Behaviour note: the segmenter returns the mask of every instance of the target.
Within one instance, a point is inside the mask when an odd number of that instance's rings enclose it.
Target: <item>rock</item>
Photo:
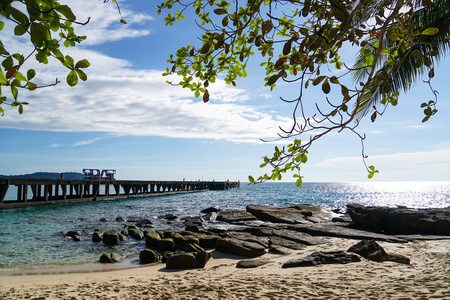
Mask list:
[[[136,240],[140,240],[144,239],[144,233],[143,231],[139,229],[129,228],[128,231],[129,235],[134,239]]]
[[[95,242],[101,242],[102,240],[102,233],[98,230],[94,230],[92,237],[92,241]]]
[[[260,245],[260,244],[249,242],[228,238],[219,239],[215,250],[221,251],[227,253],[234,254],[246,257],[257,257],[262,255],[266,253],[266,248]]]
[[[274,236],[289,240],[305,245],[316,245],[330,243],[326,240],[318,237],[314,237],[309,234],[291,230],[283,229],[259,228],[254,232],[259,236],[267,236],[272,237]]]
[[[354,239],[373,239],[381,241],[400,243],[408,242],[405,239],[393,236],[382,234],[370,232],[365,230],[361,230],[350,228],[343,226],[338,226],[331,224],[316,224],[310,225],[298,224],[290,225],[286,228],[290,230],[297,231],[307,233],[313,236],[324,236],[345,238]]]
[[[353,222],[362,227],[374,230],[381,230],[391,234],[419,234],[442,235],[450,235],[450,207],[445,208],[427,209],[394,208],[384,207],[368,207],[357,204],[347,204],[347,210]]]
[[[177,234],[173,231],[164,231],[163,234],[163,236],[161,237],[166,238],[175,238],[173,237]]]
[[[187,269],[200,268],[204,268],[207,262],[212,256],[210,253],[204,251],[202,252],[192,253],[188,253],[176,254],[168,257],[166,264],[166,269]]]
[[[239,268],[255,268],[269,263],[272,262],[266,259],[248,259],[246,260],[242,260],[237,263],[236,267]]]
[[[155,249],[155,251],[158,247],[158,241],[161,239],[159,234],[157,232],[153,231],[148,231],[145,235],[146,247],[151,249]]]
[[[126,222],[126,219],[124,217],[120,216],[119,215],[116,219],[117,222]]]
[[[151,249],[146,249],[142,251],[141,251],[139,255],[140,262],[141,264],[145,264],[154,263],[159,261],[159,256],[156,252]]]
[[[290,240],[275,236],[271,236],[273,237],[270,237],[271,247],[281,247],[290,249],[295,250],[302,250],[306,248],[306,245]]]
[[[405,264],[410,264],[410,259],[406,257],[399,255],[393,255],[386,253],[384,249],[378,244],[373,240],[364,240],[350,247],[346,252],[351,252],[356,253],[367,259],[378,262],[388,261],[392,261]]]
[[[73,241],[78,242],[82,240],[82,237],[79,235],[74,235],[71,237]]]
[[[133,224],[125,224],[124,227],[125,228],[128,230],[131,229],[138,229],[137,225]]]
[[[303,211],[294,207],[282,208],[277,208],[258,205],[249,205],[246,209],[247,211],[260,220],[268,222],[294,224],[311,223],[305,220],[306,216],[312,215],[312,213]]]
[[[210,207],[202,210],[201,213],[206,213],[204,214],[209,213],[217,212],[221,211],[220,207],[216,206],[212,206],[214,207]]]
[[[185,229],[186,231],[199,232],[204,231],[203,223],[204,221],[201,217],[197,217],[195,218],[190,218],[185,220],[184,223]]]
[[[256,220],[256,217],[249,213],[250,212],[242,211],[220,211],[216,219],[219,221],[223,221],[229,223],[237,222],[246,221]]]
[[[188,235],[184,236],[180,234],[178,234],[174,236],[174,238],[176,247],[182,248],[183,247],[187,244],[199,244],[199,239],[196,237],[192,235]]]
[[[100,263],[116,263],[120,261],[121,257],[120,255],[114,252],[110,253],[108,253],[104,252],[101,256],[100,259]]]
[[[270,238],[267,236],[256,236],[250,233],[246,232],[238,232],[230,231],[223,235],[223,237],[226,237],[239,240],[241,241],[245,241],[255,243],[260,245],[264,247],[265,248],[269,248],[270,244]]]
[[[127,236],[122,233],[119,233],[119,239],[120,241],[124,241],[127,240]]]
[[[174,221],[174,220],[178,219],[178,216],[177,216],[173,214],[165,214],[167,215],[160,216],[157,218],[169,220],[170,221]]]
[[[287,255],[288,255],[292,253],[292,250],[286,247],[281,246],[277,245],[272,245],[269,250],[269,252],[276,254]]]
[[[347,253],[343,251],[331,251],[329,252],[316,252],[306,257],[301,259],[293,260],[289,261],[282,265],[282,268],[300,267],[307,266],[313,266],[323,264],[344,264],[354,262],[359,262],[360,260],[359,255]]]
[[[194,244],[189,243],[189,244],[184,245],[183,250],[183,251],[187,253],[196,252],[204,252],[204,249],[199,246],[200,245]]]
[[[199,245],[203,248],[208,248],[213,249],[216,247],[217,243],[217,241],[221,238],[217,235],[210,234],[210,235],[205,234],[201,234],[198,233],[193,235],[198,238],[199,242]]]
[[[156,247],[157,251],[163,253],[169,251],[174,251],[175,249],[175,244],[174,239],[170,238],[166,238],[162,239],[156,240]]]
[[[128,236],[129,235],[128,228],[126,227],[122,229],[120,233],[125,236]]]
[[[150,221],[152,220],[147,219],[143,219],[139,221],[136,225],[139,227],[145,227],[152,228],[154,227],[152,222]]]
[[[108,246],[114,246],[118,245],[120,240],[118,231],[116,230],[109,230],[105,232],[104,231],[102,239],[104,244]]]
[[[110,221],[106,218],[102,218],[98,221],[103,222],[107,222]]]
[[[66,233],[66,237],[70,237],[72,238],[74,236],[80,236],[81,238],[81,234],[82,235],[80,231],[69,231]]]

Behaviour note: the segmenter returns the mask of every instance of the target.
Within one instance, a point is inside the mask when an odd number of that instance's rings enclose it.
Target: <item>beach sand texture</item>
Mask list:
[[[378,263],[362,258],[361,262],[346,264],[291,268],[285,269],[281,268],[282,263],[311,254],[316,251],[346,250],[359,241],[339,238],[327,238],[333,243],[325,245],[309,246],[303,250],[287,255],[266,254],[261,259],[268,259],[271,263],[252,269],[236,269],[236,263],[243,258],[214,251],[213,256],[204,269],[168,271],[163,264],[104,272],[9,276],[0,276],[0,299],[163,299],[322,299],[450,299],[450,240],[417,241],[401,244],[378,242],[389,253],[400,254],[411,258],[411,264],[407,265],[391,262]]]

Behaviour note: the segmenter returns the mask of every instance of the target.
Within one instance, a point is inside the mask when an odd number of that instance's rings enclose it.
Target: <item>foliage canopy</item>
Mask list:
[[[265,157],[261,167],[271,166],[271,171],[256,179],[249,175],[250,183],[281,179],[284,172],[295,171],[296,184],[301,185],[300,165],[307,162],[308,149],[317,140],[333,131],[350,130],[362,140],[362,156],[370,179],[378,172],[375,167],[366,165],[363,141],[366,137],[356,131],[362,118],[369,114],[373,123],[390,106],[396,106],[401,92],[409,89],[423,75],[427,76],[433,99],[423,103],[424,123],[436,113],[437,92],[431,86],[435,65],[449,48],[450,2],[443,0],[354,1],[324,0],[195,0],[191,1],[167,0],[158,6],[158,13],[169,10],[165,18],[166,25],[171,25],[192,13],[203,33],[200,37],[201,44],[182,46],[168,61],[172,68],[167,68],[164,75],[177,74],[183,79],[176,84],[192,90],[197,98],[203,94],[203,101],[208,102],[210,98],[208,87],[223,72],[226,84],[236,85],[236,79],[247,75],[246,69],[252,56],[256,54],[264,57],[263,67],[266,73],[265,84],[273,90],[281,81],[297,85],[299,93],[290,99],[280,99],[295,104],[292,127],[280,128],[279,139],[293,138],[293,142],[286,147],[275,147],[274,155]],[[309,117],[303,109],[303,91],[312,86],[319,86],[324,95],[324,100],[317,107],[317,113]],[[357,47],[359,55],[354,63],[342,61],[340,54],[349,47]],[[340,96],[336,97],[336,93],[330,94],[333,89],[339,91]],[[349,85],[347,77],[354,80]]]
[[[20,101],[18,96],[20,88],[33,91],[39,88],[56,85],[60,82],[57,78],[54,83],[41,85],[34,82],[37,77],[34,69],[25,70],[25,63],[32,58],[43,64],[48,64],[50,58],[57,59],[65,67],[70,69],[65,81],[71,86],[75,86],[79,79],[86,81],[88,77],[83,70],[91,64],[85,59],[75,62],[72,57],[61,52],[61,44],[65,47],[72,47],[86,39],[86,37],[76,35],[73,24],[84,25],[90,21],[81,23],[76,21],[76,17],[69,6],[60,4],[57,0],[0,0],[0,31],[11,30],[18,39],[22,36],[28,37],[31,45],[30,52],[25,54],[17,52],[13,53],[0,39],[0,56],[2,60],[0,70],[0,115],[4,115],[4,110],[1,105],[9,105],[18,108],[19,113],[23,114],[23,108],[28,102]],[[12,99],[4,96],[4,87],[10,88]]]

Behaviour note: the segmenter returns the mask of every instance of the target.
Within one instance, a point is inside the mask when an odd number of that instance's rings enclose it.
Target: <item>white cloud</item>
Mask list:
[[[219,80],[208,88],[211,95],[210,103],[204,104],[201,99],[194,99],[193,93],[189,90],[171,86],[166,83],[169,78],[161,76],[162,70],[135,70],[129,61],[110,57],[83,47],[64,49],[64,54],[72,56],[76,61],[85,57],[93,64],[87,70],[88,82],[79,82],[77,86],[72,88],[64,83],[67,72],[57,60],[50,60],[49,64],[44,66],[33,60],[27,62],[27,68],[36,68],[39,80],[38,84],[54,83],[57,77],[63,82],[55,87],[40,89],[33,92],[20,91],[20,101],[27,101],[31,104],[25,107],[24,115],[18,116],[14,109],[8,108],[0,126],[6,128],[67,132],[104,132],[116,135],[162,136],[180,138],[202,138],[240,142],[260,143],[259,138],[275,138],[278,126],[284,127],[291,122],[289,118],[279,116],[244,104],[253,95],[248,91],[228,86]],[[149,34],[148,25],[143,29],[139,29],[140,24],[145,24],[152,20],[149,15],[127,11],[125,2],[121,2],[121,10],[129,25],[119,23],[120,17],[114,5],[100,1],[81,0],[68,2],[80,21],[91,19],[88,25],[76,29],[78,34],[86,34],[89,38],[84,45],[100,44],[109,41]],[[30,42],[10,39],[17,49]],[[81,145],[95,141],[83,141],[74,145]]]
[[[171,86],[166,83],[167,77],[162,77],[160,70],[133,70],[126,61],[108,57],[98,53],[78,49],[69,53],[75,57],[86,57],[95,63],[89,68],[88,81],[80,83],[72,88],[63,83],[55,87],[30,92],[28,98],[24,92],[21,96],[31,103],[20,118],[14,111],[9,111],[2,119],[2,127],[49,131],[80,132],[94,131],[111,133],[118,135],[136,135],[220,139],[234,141],[256,141],[260,138],[268,138],[276,136],[276,130],[280,125],[285,126],[291,121],[287,118],[273,115],[249,106],[230,102],[226,99],[250,97],[247,91],[227,86],[222,80],[209,87],[211,95],[210,103],[205,104],[201,100],[193,100],[193,93],[189,90]],[[49,64],[41,77],[50,82],[54,80],[60,67]]]
[[[383,181],[388,180],[407,180],[412,181],[425,180],[446,181],[450,181],[450,149],[439,149],[441,150],[410,152],[412,153],[399,153],[383,155],[376,155],[370,156],[367,160],[368,165],[373,165],[381,172],[375,176],[374,179]],[[326,174],[326,170],[332,173],[337,170],[341,173],[342,177],[333,177],[338,181],[342,180],[346,181],[350,181],[354,180],[358,181],[362,179],[365,171],[361,156],[355,156],[351,157],[338,157],[326,159],[319,163],[312,164],[307,168],[314,169],[317,173]],[[331,180],[322,176],[324,181]]]

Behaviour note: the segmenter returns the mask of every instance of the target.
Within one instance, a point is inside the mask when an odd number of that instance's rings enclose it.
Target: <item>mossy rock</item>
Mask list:
[[[101,256],[100,259],[100,263],[115,263],[119,262],[122,257],[122,256],[117,253],[113,252],[112,253],[108,253],[104,252]]]
[[[158,253],[151,249],[146,249],[142,251],[141,250],[139,257],[141,265],[142,264],[146,264],[158,262],[160,257]]]
[[[119,233],[117,230],[109,230],[105,232],[104,233],[102,239],[104,244],[108,246],[114,246],[118,245],[120,240]]]
[[[185,235],[187,236],[179,235],[175,235],[174,239],[177,247],[181,248],[188,244],[199,244],[199,239],[196,237],[192,235]]]
[[[92,237],[92,241],[95,242],[101,242],[102,240],[102,234],[99,230],[95,230],[93,233]]]
[[[168,251],[174,251],[175,249],[175,243],[173,239],[171,238],[165,238],[156,241],[156,247],[157,251],[162,253]]]
[[[134,239],[136,240],[140,240],[144,239],[144,233],[143,231],[139,229],[129,228],[128,231],[129,235]]]

